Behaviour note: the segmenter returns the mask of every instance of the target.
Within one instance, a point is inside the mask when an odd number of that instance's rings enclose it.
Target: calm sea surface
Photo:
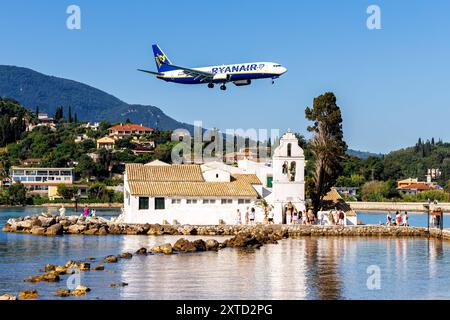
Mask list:
[[[219,252],[209,252],[190,254],[135,256],[130,260],[121,260],[115,264],[106,264],[106,271],[90,271],[81,273],[80,282],[93,290],[86,297],[62,299],[450,299],[450,243],[427,239],[315,238],[291,239],[280,241],[278,245],[267,245],[256,251],[226,249]],[[82,236],[40,237],[22,234],[0,233],[0,294],[9,293],[17,294],[19,290],[38,289],[41,299],[59,299],[53,296],[57,289],[67,287],[67,275],[58,283],[25,283],[22,279],[35,274],[47,263],[64,264],[69,260],[82,260],[89,257],[100,259],[107,255],[135,251],[141,247],[149,247],[168,242],[174,243],[180,236],[153,237],[149,236]],[[0,227],[8,218],[39,213],[43,208],[0,208]],[[380,272],[379,290],[367,289],[368,269]],[[358,216],[362,222],[374,224],[385,223],[385,214],[362,214]],[[410,215],[410,224],[420,226],[426,226],[426,214]],[[97,210],[97,214],[107,217],[117,215],[119,211]],[[129,286],[110,288],[110,283],[127,282]],[[372,277],[369,282],[376,285]]]

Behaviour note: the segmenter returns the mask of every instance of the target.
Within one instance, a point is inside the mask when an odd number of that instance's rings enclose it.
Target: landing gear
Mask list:
[[[220,87],[221,90],[225,91],[227,89],[225,85],[226,84],[222,84]]]
[[[274,85],[275,81],[274,77],[273,79],[272,77],[272,85]]]
[[[212,88],[210,89],[214,88],[214,84],[212,83],[208,83],[208,88]]]

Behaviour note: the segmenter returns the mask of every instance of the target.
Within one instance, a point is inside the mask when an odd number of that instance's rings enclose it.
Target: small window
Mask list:
[[[216,178],[219,178],[219,174],[216,174]]]
[[[221,199],[221,204],[232,204],[233,200],[231,199]]]
[[[187,204],[197,204],[197,199],[187,199]]]
[[[215,199],[203,199],[203,204],[213,204],[217,201]]]
[[[139,197],[139,210],[145,210],[149,209],[149,198],[147,197]]]
[[[287,157],[291,157],[292,144],[290,143],[288,143],[287,148]]]
[[[238,204],[244,204],[244,201],[246,200],[242,199],[238,199]]]
[[[181,199],[172,199],[171,202],[173,204],[181,204]]]
[[[165,198],[155,198],[155,210],[164,210],[165,208]]]

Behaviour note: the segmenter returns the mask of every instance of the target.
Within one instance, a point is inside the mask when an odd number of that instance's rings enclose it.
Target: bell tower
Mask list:
[[[273,157],[273,189],[272,187],[274,207],[275,223],[285,223],[284,209],[290,203],[299,210],[304,210],[305,203],[304,176],[305,161],[303,149],[299,145],[296,137],[290,130],[281,137],[279,146],[274,150]]]

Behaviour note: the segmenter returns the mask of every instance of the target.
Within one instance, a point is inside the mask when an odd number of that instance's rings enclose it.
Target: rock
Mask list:
[[[141,248],[137,250],[136,253],[136,254],[140,254],[143,255],[147,254],[147,249],[145,248]]]
[[[25,221],[20,221],[16,223],[16,226],[17,230],[31,229],[32,227],[32,221],[30,220],[23,220]]]
[[[53,217],[47,217],[49,218],[44,217],[40,217],[38,218],[40,222],[42,227],[49,227],[57,222],[56,221]]]
[[[181,238],[173,245],[173,249],[174,251],[187,252],[195,252],[196,250],[196,248],[193,243],[188,240],[184,239],[185,238]]]
[[[60,280],[59,274],[55,271],[52,271],[48,272],[41,276],[43,281],[52,282],[59,282]]]
[[[60,266],[56,266],[55,270],[54,270],[57,274],[62,275],[63,275],[67,274],[68,270],[67,272],[67,268]]]
[[[194,246],[196,249],[196,251],[206,251],[206,246],[205,241],[201,240],[203,239],[199,239],[197,240],[196,240],[192,242]]]
[[[25,279],[24,282],[26,282],[37,283],[42,281],[42,275],[38,276],[31,276]]]
[[[87,258],[84,260],[91,261],[95,261],[96,259],[97,258],[90,257],[88,258]]]
[[[44,266],[44,270],[47,272],[51,271],[55,271],[56,267],[56,266],[51,264],[47,264]]]
[[[108,286],[111,288],[117,287],[116,286],[116,284],[114,283],[112,283]]]
[[[91,289],[85,286],[80,285],[76,287],[76,288],[72,293],[71,291],[71,295],[76,296],[80,296],[88,294],[86,293],[92,290]]]
[[[68,227],[72,225],[72,222],[71,221],[67,219],[63,219],[62,221],[61,219],[59,223],[64,227]]]
[[[153,253],[157,253],[172,254],[173,252],[173,248],[171,244],[169,243],[167,243],[160,246],[157,246],[151,249],[151,250]]]
[[[115,256],[111,255],[109,256],[108,256],[104,258],[105,262],[110,263],[116,263],[118,262],[118,258]]]
[[[256,237],[249,232],[242,232],[233,237],[233,238],[225,240],[224,243],[227,247],[252,247],[257,244],[262,244]]]
[[[81,262],[79,261],[75,262],[71,260],[65,264],[65,266],[66,268],[71,269],[78,269],[81,271],[89,271],[90,269],[90,263]]]
[[[206,250],[209,251],[217,251],[219,248],[219,242],[216,240],[213,239],[209,239],[205,241]]]
[[[97,271],[101,271],[105,270],[105,267],[102,265],[97,265],[99,266],[95,266],[92,270]]]
[[[46,232],[45,233],[46,235],[51,236],[62,235],[63,233],[63,227],[60,223],[56,223],[47,228]]]
[[[92,228],[83,232],[84,235],[93,235],[97,234],[98,230],[97,228]]]
[[[45,235],[46,231],[46,228],[37,226],[33,226],[31,230],[31,234],[36,235]]]
[[[100,235],[107,235],[108,233],[108,228],[106,226],[102,226],[102,227],[98,229],[97,234]]]
[[[120,286],[123,287],[128,286],[128,283],[122,282],[121,281]]]
[[[78,216],[67,216],[66,219],[69,220],[70,223],[72,224],[76,224],[78,220]]]
[[[17,297],[13,295],[9,294],[3,294],[5,295],[0,295],[0,301],[11,300],[17,300]]]
[[[133,255],[131,253],[125,252],[126,253],[121,253],[119,256],[120,258],[125,259],[131,259]]]
[[[70,290],[64,289],[58,289],[55,294],[56,297],[67,297],[71,296],[71,294]]]
[[[68,231],[68,233],[73,234],[79,234],[86,230],[86,226],[77,224],[76,224],[74,225],[69,226]]]
[[[188,225],[186,225],[181,228],[177,230],[184,235],[197,235],[197,229],[195,227]]]
[[[3,232],[11,232],[11,225],[8,223],[7,223],[3,226],[2,231]]]
[[[26,290],[24,291],[20,291],[19,294],[19,298],[25,300],[32,299],[36,299],[38,296],[38,291],[36,290]]]

